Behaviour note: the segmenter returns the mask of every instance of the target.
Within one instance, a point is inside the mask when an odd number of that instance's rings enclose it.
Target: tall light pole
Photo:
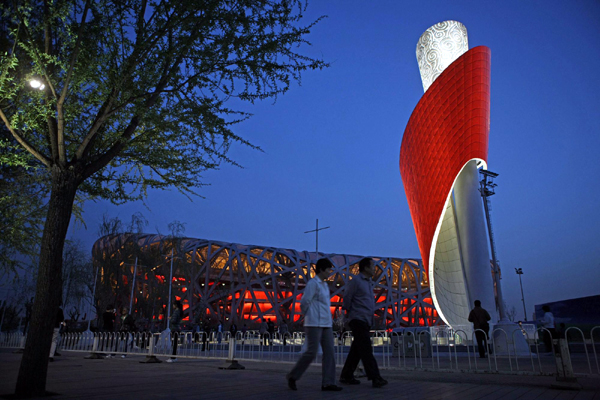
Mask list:
[[[135,283],[136,279],[137,271],[138,258],[136,256],[134,267],[134,269],[132,281],[132,286],[131,290],[130,303],[129,310],[132,315],[133,312],[133,303],[135,292]]]
[[[170,273],[169,288],[169,292],[167,310],[168,313],[167,318],[167,330],[170,330],[170,319],[171,311],[170,313],[172,301],[171,300],[172,288],[173,268],[173,250],[172,248],[171,255]]]
[[[524,321],[528,320],[527,319],[526,306],[525,307],[524,295],[521,277],[523,274],[522,268],[515,268],[515,271],[519,277],[520,286],[521,290],[523,307],[524,311]]]
[[[316,229],[314,230],[306,231],[303,233],[310,233],[315,232],[316,234],[316,259],[317,261],[319,257],[318,246],[318,233],[320,230],[324,230],[330,228],[330,227],[319,228],[318,221],[318,219],[316,219]]]
[[[95,295],[97,280],[99,269],[100,266],[98,265],[96,270],[96,274],[94,276],[94,283],[92,297],[92,303],[93,311],[97,311],[95,309]],[[91,322],[91,320],[92,322],[91,317],[88,322],[87,332],[90,332]]]
[[[496,291],[496,298],[500,319],[502,321],[507,321],[502,292],[501,281],[501,272],[496,253],[496,249],[491,218],[491,206],[489,198],[490,197],[495,194],[495,188],[497,185],[492,180],[498,176],[498,174],[487,170],[480,169],[480,173],[483,177],[480,183],[480,193],[482,197],[487,224],[489,237],[493,268],[493,278]]]
[[[490,197],[494,195],[496,185],[493,180],[499,175],[490,171],[481,169],[479,173],[483,176],[480,182],[480,193],[482,197],[487,224],[489,237],[493,268],[493,279],[496,291],[496,298],[500,319],[496,325],[492,334],[494,345],[494,350],[496,354],[508,355],[512,352],[524,356],[530,354],[530,347],[522,334],[515,332],[520,331],[519,326],[513,322],[508,320],[503,299],[501,280],[501,272],[497,255],[491,219],[491,206]],[[500,337],[503,333],[504,337]]]

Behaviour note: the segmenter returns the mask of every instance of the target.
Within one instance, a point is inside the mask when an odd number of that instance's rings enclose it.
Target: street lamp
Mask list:
[[[324,230],[330,228],[330,227],[319,228],[318,223],[318,219],[316,219],[316,229],[314,230],[306,231],[303,233],[310,233],[315,232],[316,234],[316,260],[320,259],[319,258],[318,245],[318,234],[320,230]]]
[[[523,271],[522,268],[515,268],[515,271],[519,277],[520,286],[521,290],[523,306],[524,310],[524,318],[525,322],[527,320],[527,316],[524,298],[523,289],[521,278],[521,275],[523,275]]]
[[[37,79],[33,79],[29,81],[30,86],[35,89],[43,90],[45,87],[45,85],[39,80]]]

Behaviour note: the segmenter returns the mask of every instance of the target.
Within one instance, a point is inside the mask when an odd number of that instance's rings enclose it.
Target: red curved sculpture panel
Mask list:
[[[480,46],[471,49],[456,60],[436,79],[423,96],[412,113],[404,133],[400,153],[400,170],[425,270],[429,264],[429,255],[436,229],[449,194],[457,176],[465,164],[471,159],[480,159],[487,163],[490,116],[490,84],[491,50],[484,46]]]

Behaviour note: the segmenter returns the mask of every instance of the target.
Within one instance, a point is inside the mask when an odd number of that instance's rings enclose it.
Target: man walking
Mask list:
[[[468,317],[468,321],[473,323],[478,348],[480,356],[480,358],[486,358],[487,340],[489,332],[489,322],[491,318],[489,314],[486,310],[481,307],[481,302],[478,300],[474,300],[474,308],[470,312]]]
[[[301,301],[301,308],[305,317],[304,322],[307,344],[307,349],[300,358],[287,376],[288,387],[293,390],[297,390],[296,381],[300,379],[303,374],[317,355],[319,345],[323,348],[322,367],[322,391],[342,391],[341,387],[335,385],[335,364],[330,296],[330,292],[326,280],[331,274],[333,266],[329,259],[322,258],[317,261],[315,269],[315,276],[307,282]]]
[[[370,329],[373,324],[375,305],[372,277],[375,271],[374,263],[372,258],[366,257],[359,262],[359,273],[346,285],[343,300],[343,308],[346,313],[346,317],[354,338],[347,358],[341,373],[340,382],[344,384],[360,384],[359,380],[354,377],[354,372],[361,360],[366,373],[374,388],[379,388],[384,386],[389,382],[380,376],[377,362],[373,355],[370,336]]]

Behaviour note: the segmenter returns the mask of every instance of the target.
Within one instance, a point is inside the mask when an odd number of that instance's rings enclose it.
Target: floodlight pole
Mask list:
[[[92,306],[95,310],[95,295],[97,280],[99,269],[100,266],[98,265],[95,276],[94,284],[93,288],[92,299]],[[88,326],[87,331],[90,331],[91,323],[91,318],[88,322]]]
[[[498,174],[484,169],[480,169],[480,172],[483,177],[480,183],[480,192],[482,197],[488,229],[493,267],[493,278],[496,289],[496,298],[500,319],[502,321],[507,319],[504,304],[500,279],[501,273],[496,254],[495,242],[492,228],[491,215],[491,210],[489,197],[495,194],[494,188],[498,185],[493,182],[494,178],[498,176]]]
[[[173,268],[173,250],[172,248],[171,257],[170,273],[169,288],[169,295],[168,300],[169,302],[167,306],[168,315],[167,316],[167,330],[170,329],[170,319],[171,299],[172,288]]]
[[[134,271],[133,275],[131,293],[130,302],[130,306],[129,308],[131,314],[133,311],[133,305],[134,291],[136,278],[137,272],[137,267],[138,259],[136,256],[134,267]]]
[[[527,321],[527,316],[525,303],[524,296],[523,288],[522,284],[521,275],[523,275],[523,271],[522,268],[515,268],[515,272],[518,274],[519,278],[521,292],[522,296],[522,300],[524,312],[524,321]]]
[[[317,261],[319,257],[318,246],[318,232],[321,230],[329,229],[330,227],[319,228],[318,219],[316,219],[316,229],[314,230],[306,231],[303,233],[310,233],[315,232],[316,234],[316,259]]]

